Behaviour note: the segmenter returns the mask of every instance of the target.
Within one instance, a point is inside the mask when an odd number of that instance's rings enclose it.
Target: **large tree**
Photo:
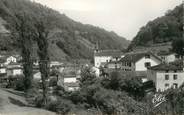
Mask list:
[[[33,66],[32,53],[33,37],[32,33],[34,30],[34,28],[32,22],[32,18],[27,15],[26,14],[25,12],[15,13],[14,29],[13,33],[12,33],[14,37],[18,37],[18,41],[16,42],[20,45],[19,46],[21,49],[22,60],[23,68],[24,78],[25,76],[24,82],[25,90],[26,92],[33,87],[32,83],[33,75]]]
[[[49,45],[47,40],[49,32],[48,29],[46,22],[43,18],[40,18],[40,19],[36,21],[35,25],[36,31],[36,39],[38,47],[39,64],[39,68],[41,73],[42,86],[43,92],[43,101],[45,105],[47,102],[47,85],[46,81],[49,77],[49,62],[48,45]]]

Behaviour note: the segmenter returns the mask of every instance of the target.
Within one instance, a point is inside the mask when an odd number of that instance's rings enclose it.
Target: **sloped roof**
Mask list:
[[[169,63],[171,64],[165,63],[161,63],[163,64],[160,64],[156,66],[155,66],[148,68],[152,70],[163,71],[170,71],[168,70],[172,71],[179,70],[183,70],[183,65],[179,65],[173,64]]]
[[[159,56],[167,56],[172,54],[176,54],[172,52],[160,52],[156,54]]]
[[[162,60],[150,52],[142,52],[140,53],[133,53],[125,55],[125,57],[124,57],[119,61],[122,62],[128,62],[126,61],[131,62],[136,62],[142,58],[146,55],[148,54],[153,56],[157,59],[161,61]]]
[[[98,56],[106,56],[119,57],[124,54],[124,53],[119,50],[102,50],[97,52],[93,55]]]

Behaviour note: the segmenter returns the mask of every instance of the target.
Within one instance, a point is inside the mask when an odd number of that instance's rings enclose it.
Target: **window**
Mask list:
[[[173,79],[176,80],[177,80],[178,75],[177,77],[176,73],[174,76],[173,74]]]
[[[151,65],[151,63],[150,62],[146,62],[145,65],[145,67],[150,67]]]
[[[169,80],[169,75],[165,75],[165,80]]]
[[[173,86],[174,89],[178,88],[178,84],[176,83],[174,83]]]
[[[166,82],[165,87],[169,87],[169,84],[167,83]]]

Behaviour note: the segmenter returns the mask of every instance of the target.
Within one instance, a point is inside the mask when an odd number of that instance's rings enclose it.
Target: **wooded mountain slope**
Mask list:
[[[6,24],[2,24],[0,20],[0,27],[5,28],[10,31],[9,35],[11,35],[12,24],[15,19],[15,14],[21,12],[23,12],[30,16],[39,17],[40,15],[44,15],[46,19],[53,23],[54,29],[50,30],[49,41],[49,49],[50,55],[52,59],[56,59],[75,58],[73,59],[80,58],[88,58],[86,59],[92,58],[94,48],[96,43],[98,43],[101,50],[102,49],[120,49],[120,50],[124,49],[128,47],[129,41],[124,38],[119,36],[113,32],[109,32],[101,28],[92,26],[90,25],[85,25],[75,21],[69,18],[65,15],[44,6],[37,3],[32,2],[28,0],[0,0],[0,16],[2,20],[6,22]],[[5,35],[1,31],[0,42],[1,40],[0,50],[6,51],[19,50],[15,42],[13,42],[17,40],[12,37],[3,36]],[[4,27],[1,26],[3,25]]]
[[[154,20],[147,23],[147,25],[142,27],[133,40],[129,46],[129,50],[135,49],[138,47],[148,47],[152,45],[157,44],[169,42],[172,42],[173,39],[179,38],[183,37],[183,24],[184,20],[183,19],[184,13],[183,4],[180,5],[175,8],[175,9],[167,11],[165,15],[166,16],[159,17]]]

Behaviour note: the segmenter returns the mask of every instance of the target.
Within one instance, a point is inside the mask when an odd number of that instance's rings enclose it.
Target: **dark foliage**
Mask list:
[[[166,13],[165,16],[161,17],[158,18],[154,20],[149,22],[146,26],[142,27],[135,37],[134,38],[130,45],[128,49],[130,50],[134,49],[138,46],[149,46],[153,44],[169,42],[173,42],[171,41],[177,38],[184,38],[182,37],[183,33],[183,4],[178,6],[175,9]]]
[[[120,73],[116,72],[112,72],[109,77],[103,78],[103,80],[101,82],[102,86],[108,89],[110,89],[114,90],[127,92],[129,95],[130,96],[137,100],[141,100],[144,97],[145,93],[143,88],[143,84],[141,78],[132,76],[121,75]]]
[[[177,53],[179,56],[179,57],[183,57],[184,55],[184,38],[176,38],[178,39],[174,39],[172,43],[172,48],[173,52]]]

